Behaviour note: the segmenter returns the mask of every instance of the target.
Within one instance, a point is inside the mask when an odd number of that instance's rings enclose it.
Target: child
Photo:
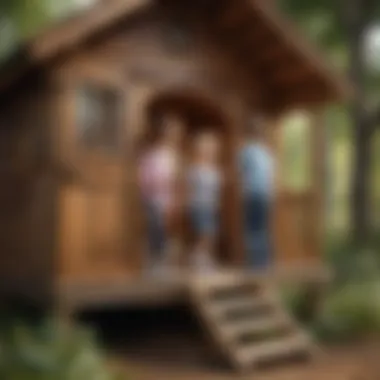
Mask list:
[[[140,167],[140,182],[147,214],[148,234],[150,250],[150,255],[153,260],[153,269],[163,270],[168,260],[169,243],[173,240],[170,228],[175,211],[176,201],[177,179],[179,172],[179,153],[180,143],[182,136],[182,124],[175,116],[169,115],[159,125],[161,134],[154,144],[143,156]]]
[[[210,133],[204,133],[199,135],[195,142],[195,154],[194,161],[189,170],[189,187],[190,191],[189,198],[189,206],[192,225],[196,238],[193,256],[194,264],[200,270],[207,269],[212,269],[214,265],[213,256],[214,241],[218,228],[218,214],[220,210],[220,191],[222,178],[218,163],[219,145],[216,136]]]

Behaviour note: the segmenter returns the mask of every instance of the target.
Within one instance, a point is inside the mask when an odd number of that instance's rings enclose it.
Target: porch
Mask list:
[[[147,307],[166,306],[187,302],[190,286],[196,282],[208,283],[231,283],[239,279],[244,278],[253,283],[260,282],[275,284],[284,284],[300,283],[306,286],[323,286],[331,279],[332,274],[328,267],[317,259],[300,262],[283,264],[266,273],[250,271],[236,268],[222,268],[216,272],[201,274],[197,274],[183,268],[170,272],[170,275],[162,276],[153,276],[147,273],[137,277],[129,277],[121,274],[105,277],[85,277],[71,278],[66,280],[62,279],[57,288],[59,301],[69,309],[78,311],[101,308],[116,308],[121,305],[125,307]]]

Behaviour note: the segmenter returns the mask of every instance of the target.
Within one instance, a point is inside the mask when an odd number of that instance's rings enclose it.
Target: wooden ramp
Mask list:
[[[256,368],[259,364],[268,364],[298,357],[310,357],[315,349],[313,342],[292,317],[287,313],[275,291],[266,280],[247,275],[235,273],[226,275],[220,274],[202,276],[191,280],[190,290],[193,304],[198,316],[216,347],[224,357],[238,370],[247,370]]]

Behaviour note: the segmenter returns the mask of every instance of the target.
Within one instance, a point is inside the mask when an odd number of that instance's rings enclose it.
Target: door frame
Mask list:
[[[228,134],[230,143],[226,148],[230,157],[236,157],[239,143],[239,121],[241,117],[241,109],[235,105],[236,101],[231,103],[235,106],[229,108],[224,106],[229,103],[229,98],[225,98],[214,92],[200,86],[192,86],[179,84],[177,85],[153,82],[139,79],[135,81],[131,80],[130,85],[134,95],[132,101],[132,116],[134,120],[133,124],[134,128],[132,141],[134,145],[139,141],[149,127],[147,124],[148,120],[148,116],[147,112],[153,101],[161,95],[181,93],[199,97],[201,101],[209,102],[212,106],[221,111],[221,116],[225,121],[226,132],[222,132]],[[241,214],[240,192],[237,185],[238,177],[237,161],[231,158],[228,163],[226,183],[229,190],[227,209],[232,211],[226,221],[227,247],[228,253],[227,257],[229,266],[241,266],[243,259],[243,236]],[[144,236],[146,231],[143,218],[140,224],[141,235]],[[141,251],[142,246],[140,245],[139,250]]]

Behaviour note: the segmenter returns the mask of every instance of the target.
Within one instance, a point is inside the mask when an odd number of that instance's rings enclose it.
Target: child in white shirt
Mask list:
[[[190,166],[188,175],[189,185],[189,207],[191,223],[196,239],[192,258],[195,266],[199,269],[211,269],[214,265],[213,255],[215,239],[219,228],[218,223],[220,208],[220,199],[222,176],[218,163],[219,159],[219,142],[216,136],[210,133],[204,133],[199,135],[195,142],[195,153],[193,162]]]

